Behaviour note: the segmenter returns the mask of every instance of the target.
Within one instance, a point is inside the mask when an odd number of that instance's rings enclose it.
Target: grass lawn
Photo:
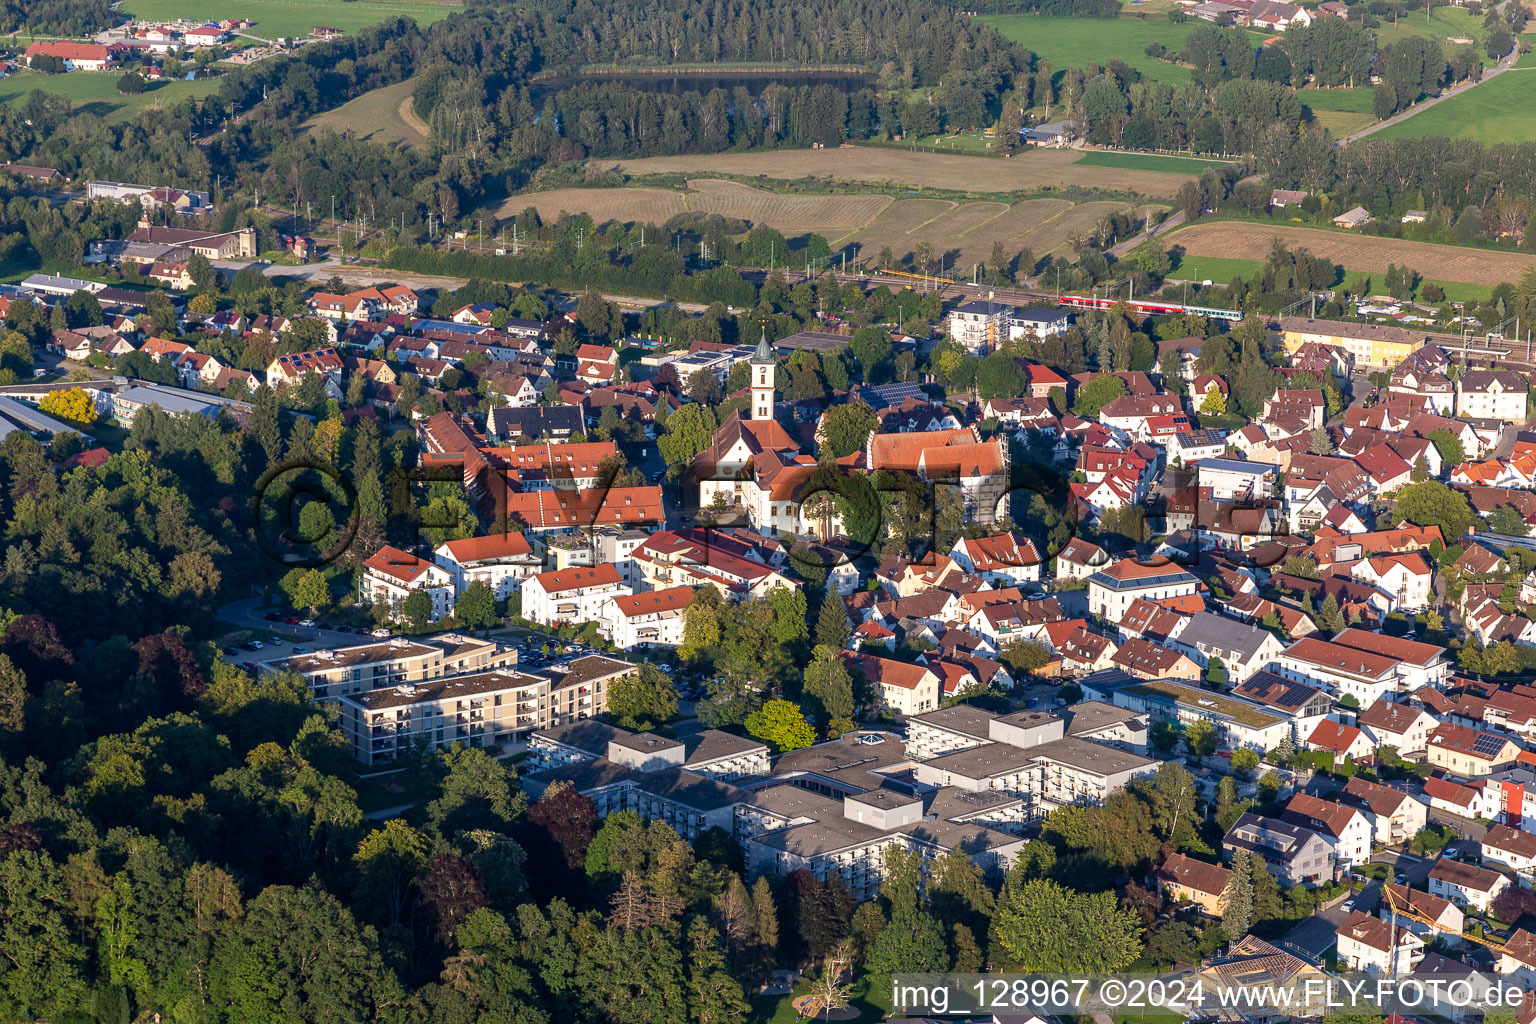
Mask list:
[[[1372,138],[1416,138],[1430,136],[1477,139],[1487,144],[1536,141],[1536,122],[1528,113],[1536,100],[1536,66],[1534,53],[1523,56],[1515,68],[1375,134]]]
[[[150,84],[141,94],[125,95],[116,90],[120,75],[114,73],[74,72],[52,75],[22,71],[0,80],[0,102],[23,100],[35,89],[68,97],[74,103],[76,112],[82,110],[110,120],[127,119],[142,110],[172,104],[188,97],[201,98],[217,91],[219,83],[216,78],[188,81],[172,81]]]
[[[984,16],[980,20],[993,26],[1007,38],[1023,45],[1051,63],[1053,70],[1059,73],[1069,66],[1082,67],[1090,63],[1104,63],[1113,58],[1118,58],[1152,80],[1181,83],[1190,79],[1189,69],[1149,57],[1144,52],[1148,43],[1161,42],[1171,51],[1180,50],[1187,35],[1203,22],[1192,19],[1182,24],[1174,24],[1150,12],[1146,18],[1132,16],[1115,19],[1077,18],[1019,14]]]
[[[1264,265],[1259,261],[1246,259],[1186,255],[1179,257],[1169,275],[1170,279],[1203,282],[1208,280],[1217,285],[1226,285],[1235,275],[1247,280]]]
[[[457,10],[457,5],[378,0],[224,0],[127,0],[121,10],[141,20],[205,19],[245,17],[255,23],[250,33],[265,38],[307,36],[315,26],[328,26],[347,32],[354,32],[398,16],[412,17],[423,27]]]
[[[1458,36],[1470,36],[1480,49],[1487,34],[1482,24],[1482,15],[1475,15],[1461,8],[1449,7],[1437,7],[1429,19],[1412,14],[1401,19],[1394,24],[1386,20],[1374,30],[1380,49],[1410,36],[1427,36],[1442,40]]]
[[[1376,120],[1372,110],[1373,90],[1369,88],[1341,89],[1314,89],[1302,90],[1297,94],[1317,124],[1328,129],[1336,136],[1346,135],[1367,126]]]
[[[1224,161],[1174,155],[1100,151],[1089,151],[1076,161],[1076,165],[1173,173],[1198,174],[1207,169],[1219,170],[1229,165]]]
[[[884,986],[875,986],[867,973],[860,973],[854,980],[849,991],[851,1007],[859,1011],[859,1017],[849,1019],[859,1024],[873,1024],[886,1020],[891,1010],[889,995]],[[791,1001],[810,992],[810,983],[802,979],[789,996],[762,996],[751,1000],[750,1024],[796,1024],[798,1018]]]
[[[980,132],[961,131],[956,133],[931,136],[917,140],[916,147],[920,150],[946,150],[986,154],[992,150],[992,140],[986,137]]]

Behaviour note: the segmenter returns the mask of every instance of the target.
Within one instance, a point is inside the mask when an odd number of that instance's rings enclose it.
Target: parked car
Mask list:
[[[257,670],[257,666],[252,662],[247,661],[241,663],[241,667],[249,671],[255,672]]]
[[[298,625],[308,628],[313,628],[315,625],[315,620],[306,618],[299,621]]]
[[[371,635],[376,638],[386,638],[391,635],[389,630],[384,628],[379,628],[372,630]]]
[[[262,649],[264,645],[260,640],[252,640],[244,645],[247,650],[251,650],[253,651]]]
[[[222,649],[222,654],[228,656],[233,655],[237,653],[237,648],[233,647],[226,647]]]
[[[297,616],[288,616],[283,619],[284,624],[293,625],[298,624],[299,620]]]
[[[277,636],[273,636],[269,638],[268,642],[274,645],[282,645],[287,642],[282,638]]]
[[[335,628],[332,624],[325,622],[320,622],[317,627],[322,630],[334,630]]]
[[[281,621],[282,617],[278,612],[269,612],[264,616],[267,621]]]

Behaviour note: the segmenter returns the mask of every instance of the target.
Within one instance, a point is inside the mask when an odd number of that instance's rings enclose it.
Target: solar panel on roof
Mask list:
[[[906,382],[860,388],[859,397],[877,411],[897,405],[909,398],[927,401],[927,396],[922,387],[914,382]]]
[[[1478,733],[1473,742],[1473,750],[1477,753],[1487,755],[1496,755],[1503,747],[1505,742],[1503,738],[1495,735],[1484,733]]]

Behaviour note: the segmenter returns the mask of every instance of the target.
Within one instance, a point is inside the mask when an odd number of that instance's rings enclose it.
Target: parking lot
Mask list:
[[[363,627],[352,627],[269,612],[252,616],[252,621],[244,627],[254,635],[251,640],[221,650],[225,659],[250,670],[259,662],[330,648],[366,642],[377,637],[390,636],[389,630],[369,630]]]

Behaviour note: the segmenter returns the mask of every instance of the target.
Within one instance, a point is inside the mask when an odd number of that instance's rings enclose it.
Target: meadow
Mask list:
[[[206,19],[244,17],[254,22],[251,34],[267,39],[308,36],[314,27],[325,26],[351,33],[399,16],[411,17],[424,26],[453,13],[459,5],[416,0],[397,2],[393,0],[194,0],[124,0],[121,10],[140,20]]]
[[[401,82],[369,91],[340,106],[314,116],[302,126],[309,131],[331,130],[339,134],[350,132],[362,139],[387,143],[404,143],[411,146],[426,147],[430,141],[430,129],[414,112],[412,101],[413,79],[408,79]]]
[[[22,100],[35,89],[67,97],[73,102],[75,109],[110,120],[125,120],[144,110],[172,104],[188,97],[201,98],[218,91],[217,77],[190,81],[171,81],[149,84],[143,93],[128,96],[117,90],[119,74],[80,71],[50,75],[28,71],[19,71],[0,80],[0,103]]]
[[[1145,47],[1152,42],[1160,42],[1171,51],[1180,50],[1187,35],[1204,22],[1191,20],[1178,25],[1150,13],[1144,18],[1131,15],[1112,20],[1017,14],[983,16],[980,20],[995,27],[1005,37],[1024,46],[1050,62],[1054,71],[1059,72],[1070,66],[1083,67],[1090,63],[1102,64],[1113,57],[1140,71],[1145,78],[1178,84],[1190,79],[1190,69],[1146,56]]]
[[[1373,111],[1373,90],[1369,88],[1340,89],[1306,89],[1298,92],[1297,96],[1316,123],[1332,132],[1335,137],[1345,136],[1377,121]]]
[[[1477,139],[1488,143],[1503,142],[1527,142],[1536,140],[1536,121],[1528,113],[1536,102],[1536,52],[1524,54],[1512,69],[1398,123],[1375,133],[1371,138],[1419,138],[1429,136]]]

